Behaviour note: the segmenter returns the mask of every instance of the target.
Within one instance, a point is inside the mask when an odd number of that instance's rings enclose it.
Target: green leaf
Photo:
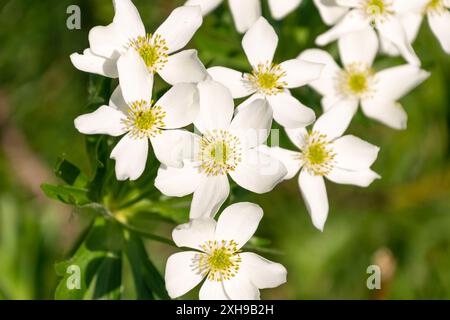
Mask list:
[[[47,184],[42,184],[41,189],[43,190],[47,197],[63,202],[63,203],[77,206],[81,206],[86,205],[92,203],[88,195],[88,189],[70,186],[63,186]]]

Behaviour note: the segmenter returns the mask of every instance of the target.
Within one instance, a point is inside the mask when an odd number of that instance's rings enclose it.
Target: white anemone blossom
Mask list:
[[[298,179],[299,187],[314,226],[322,232],[328,215],[329,207],[324,177],[333,182],[341,184],[348,184],[363,187],[369,186],[379,175],[370,169],[377,157],[380,148],[352,135],[342,136],[351,121],[353,113],[352,107],[346,106],[333,108],[319,117],[309,132],[306,128],[286,129],[289,138],[300,151],[292,151],[278,147],[260,147],[261,150],[278,158],[284,163],[288,171],[285,179],[291,179],[300,171]]]
[[[278,37],[273,28],[262,16],[245,34],[242,41],[242,45],[246,55],[253,69],[252,73],[244,73],[223,67],[212,67],[207,70],[213,79],[223,84],[229,89],[235,99],[252,95],[243,105],[243,106],[255,99],[261,98],[266,99],[273,110],[274,120],[285,127],[292,128],[301,127],[311,124],[315,119],[315,115],[312,109],[305,106],[290,94],[289,89],[299,87],[307,84],[314,80],[318,79],[323,68],[322,64],[293,59],[277,64],[273,63],[273,59],[278,43]]]
[[[257,147],[264,143],[268,137],[272,122],[272,111],[264,99],[256,99],[244,108],[238,108],[233,118],[234,104],[229,90],[219,83],[209,80],[198,84],[200,105],[199,117],[193,122],[202,135],[192,134],[192,151],[185,159],[184,166],[179,168],[163,165],[159,169],[154,185],[166,196],[181,197],[193,193],[190,214],[190,218],[197,218],[205,215],[210,217],[214,215],[227,198],[230,191],[228,175],[240,186],[255,193],[265,193],[271,191],[285,176],[286,170],[283,164],[275,158],[258,151]]]
[[[113,0],[115,11],[113,22],[107,26],[96,26],[89,31],[89,40],[90,48],[86,49],[83,54],[75,53],[71,55],[71,60],[75,67],[79,70],[114,78],[118,77],[117,62],[120,57],[129,50],[136,51],[144,62],[143,66],[153,79],[153,74],[157,73],[168,83],[172,84],[179,83],[198,82],[203,80],[207,75],[205,68],[198,58],[196,50],[179,50],[185,47],[202,23],[202,18],[199,6],[187,6],[176,8],[156,31],[152,34],[147,33],[137,9],[130,0]]]
[[[182,130],[169,130],[187,126],[196,118],[198,111],[198,91],[195,84],[176,84],[154,104],[152,100],[152,79],[149,73],[145,71],[144,63],[135,51],[127,51],[118,62],[118,69],[120,86],[113,92],[108,106],[102,106],[92,113],[79,116],[75,120],[75,127],[83,134],[104,134],[112,136],[120,136],[125,134],[112,151],[111,158],[116,160],[115,172],[118,180],[135,180],[140,177],[145,168],[147,157],[149,139],[152,145],[155,155],[161,163],[173,166],[182,166],[183,149],[189,145],[191,136],[189,132]]]
[[[171,298],[177,298],[188,292],[205,279],[198,294],[201,300],[253,300],[261,298],[259,289],[276,287],[286,282],[287,271],[281,264],[270,261],[254,253],[248,252],[242,252],[242,248],[255,232],[263,215],[262,209],[256,204],[243,202],[231,205],[223,211],[217,222],[210,218],[193,219],[190,223],[178,226],[172,233],[173,239],[177,246],[190,248],[197,251],[187,251],[176,253],[169,257],[166,265],[165,276],[166,288]]]
[[[393,44],[408,63],[415,65],[420,65],[420,61],[407,38],[407,34],[400,20],[401,15],[409,10],[409,0],[334,0],[338,7],[346,10],[345,15],[338,21],[336,25],[326,32],[318,36],[316,40],[316,44],[322,46],[336,40],[346,34],[357,32],[363,32],[366,37],[373,37],[377,30],[381,39],[388,41]],[[327,1],[322,0],[322,4]]]
[[[261,4],[261,0],[228,0],[229,7],[238,32],[243,33],[247,31],[257,20],[262,15]],[[268,0],[269,9],[273,18],[277,20],[281,20],[300,6],[302,0]],[[184,4],[189,5],[200,5],[203,15],[207,15],[221,4],[224,0],[189,0]]]
[[[401,16],[401,22],[406,32],[409,43],[414,43],[423,20],[426,15],[428,23],[431,30],[437,38],[441,46],[446,53],[450,55],[450,0],[407,0],[410,4],[410,9]],[[399,53],[395,46],[392,45],[387,39],[381,42],[383,51],[391,55],[398,55]]]
[[[320,79],[308,84],[323,96],[322,103],[324,111],[328,111],[331,107],[347,105],[356,112],[359,102],[363,112],[368,117],[376,120],[392,128],[399,129],[405,129],[407,125],[407,115],[401,104],[396,101],[402,97],[429,77],[429,73],[416,66],[407,64],[385,69],[376,73],[371,67],[379,47],[376,35],[363,32],[358,32],[341,37],[338,43],[340,58],[343,64],[342,70],[327,52],[317,49],[307,49],[297,57],[302,60],[322,63],[326,65]]]

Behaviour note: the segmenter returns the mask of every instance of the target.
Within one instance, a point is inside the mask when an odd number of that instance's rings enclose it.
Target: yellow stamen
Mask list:
[[[314,131],[307,135],[305,140],[305,144],[301,153],[300,157],[304,164],[304,168],[310,173],[315,175],[322,176],[326,175],[331,172],[334,166],[334,162],[335,154],[331,147],[331,143],[324,134],[320,134],[319,132]]]
[[[144,100],[131,103],[128,111],[128,115],[124,122],[126,129],[130,132],[133,137],[138,138],[148,138],[153,137],[160,133],[165,126],[165,124],[163,120],[166,114],[159,106],[153,106],[153,101],[149,104]]]
[[[256,90],[259,93],[266,95],[274,95],[282,92],[287,85],[287,83],[279,80],[287,74],[279,65],[266,63],[267,64],[259,64],[256,69],[253,70],[251,74],[247,74],[246,78],[251,88]]]
[[[168,54],[168,47],[166,46],[166,42],[161,36],[157,34],[153,37],[150,33],[145,36],[140,36],[130,42],[130,47],[134,48],[139,54],[142,58],[148,68],[150,72],[154,73],[161,70],[167,62]]]

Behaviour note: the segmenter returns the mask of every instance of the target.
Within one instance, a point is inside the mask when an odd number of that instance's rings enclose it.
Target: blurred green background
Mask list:
[[[270,194],[256,195],[237,189],[229,201],[253,201],[263,206],[265,217],[256,235],[271,240],[271,251],[263,255],[286,265],[288,272],[288,283],[278,288],[263,291],[262,297],[268,299],[435,299],[450,298],[450,146],[449,138],[450,118],[450,57],[444,54],[425,23],[414,46],[431,77],[413,92],[401,100],[409,115],[408,130],[395,131],[357,115],[348,131],[382,147],[374,169],[384,177],[366,189],[328,183],[330,214],[323,234],[313,228],[300,196],[296,179],[281,184]],[[88,74],[76,70],[70,63],[69,54],[88,48],[87,33],[92,26],[109,24],[113,15],[111,0],[68,0],[0,0],[0,299],[52,299],[58,281],[53,263],[66,259],[89,220],[87,212],[46,199],[39,186],[42,182],[57,182],[52,171],[57,158],[61,155],[86,170],[88,162],[83,136],[75,131],[72,120],[83,111],[87,102]],[[241,36],[236,33],[226,3],[209,15],[189,46],[197,49],[206,66],[219,65],[245,70],[249,68],[240,46]],[[276,62],[295,57],[304,49],[314,47],[314,38],[326,29],[311,1],[305,0],[300,8],[280,23],[271,20],[280,38]],[[154,30],[181,1],[163,0],[134,0],[149,31]],[[163,244],[148,241],[147,248],[158,268],[163,272],[165,260],[174,250]],[[372,264],[380,265],[383,272],[382,290],[367,290],[367,267]],[[82,13],[82,30],[66,29],[67,7],[73,4],[79,5]],[[293,90],[294,95],[320,113],[319,96],[307,88]],[[403,63],[400,58],[378,57],[375,67],[380,68]],[[173,225],[159,228],[160,235],[169,237]],[[326,48],[336,56],[336,45]],[[264,16],[270,17],[264,0]],[[285,147],[291,147],[283,135]]]

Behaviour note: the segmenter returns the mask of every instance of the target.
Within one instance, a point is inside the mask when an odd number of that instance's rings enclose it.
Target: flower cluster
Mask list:
[[[235,203],[223,210],[218,219],[214,219],[230,194],[230,178],[241,187],[254,193],[267,193],[284,180],[292,179],[299,171],[298,184],[313,225],[323,231],[329,209],[324,177],[336,183],[367,187],[380,176],[371,169],[378,156],[379,148],[357,137],[345,133],[360,104],[365,115],[395,129],[406,129],[407,115],[398,100],[426,79],[430,74],[420,68],[420,62],[411,45],[423,16],[427,16],[431,27],[446,52],[450,52],[450,2],[446,0],[313,0],[323,20],[331,29],[318,37],[315,42],[321,46],[337,40],[342,69],[325,50],[307,49],[297,57],[283,62],[273,61],[279,38],[275,30],[261,14],[260,0],[228,0],[229,5],[238,31],[243,33],[242,48],[249,62],[249,72],[236,71],[225,66],[205,67],[193,49],[183,50],[202,23],[202,17],[220,4],[221,0],[188,0],[184,6],[175,9],[154,33],[147,32],[136,8],[130,0],[114,0],[115,15],[111,25],[94,27],[89,34],[89,47],[81,54],[75,53],[70,57],[75,67],[83,71],[117,79],[119,83],[108,104],[75,119],[75,127],[83,134],[103,134],[121,138],[109,155],[114,160],[117,180],[136,180],[144,173],[150,146],[160,164],[154,186],[165,196],[180,197],[193,194],[190,210],[190,221],[176,228],[172,235],[177,246],[190,249],[171,256],[167,262],[165,277],[168,292],[172,299],[183,295],[204,280],[200,293],[200,299],[259,299],[259,289],[276,287],[286,281],[286,268],[252,253],[242,252],[242,248],[255,232],[263,215],[261,207],[251,203]],[[308,85],[322,96],[323,114],[316,118],[315,112],[292,95],[289,90]],[[298,150],[292,151],[273,144],[270,148],[265,144],[271,133],[273,120],[281,126]],[[281,19],[301,5],[301,0],[269,0],[269,8],[274,19]],[[378,51],[404,57],[406,64],[379,71],[372,66]],[[151,97],[156,73],[172,87],[155,102]],[[234,100],[248,97],[235,108]]]

